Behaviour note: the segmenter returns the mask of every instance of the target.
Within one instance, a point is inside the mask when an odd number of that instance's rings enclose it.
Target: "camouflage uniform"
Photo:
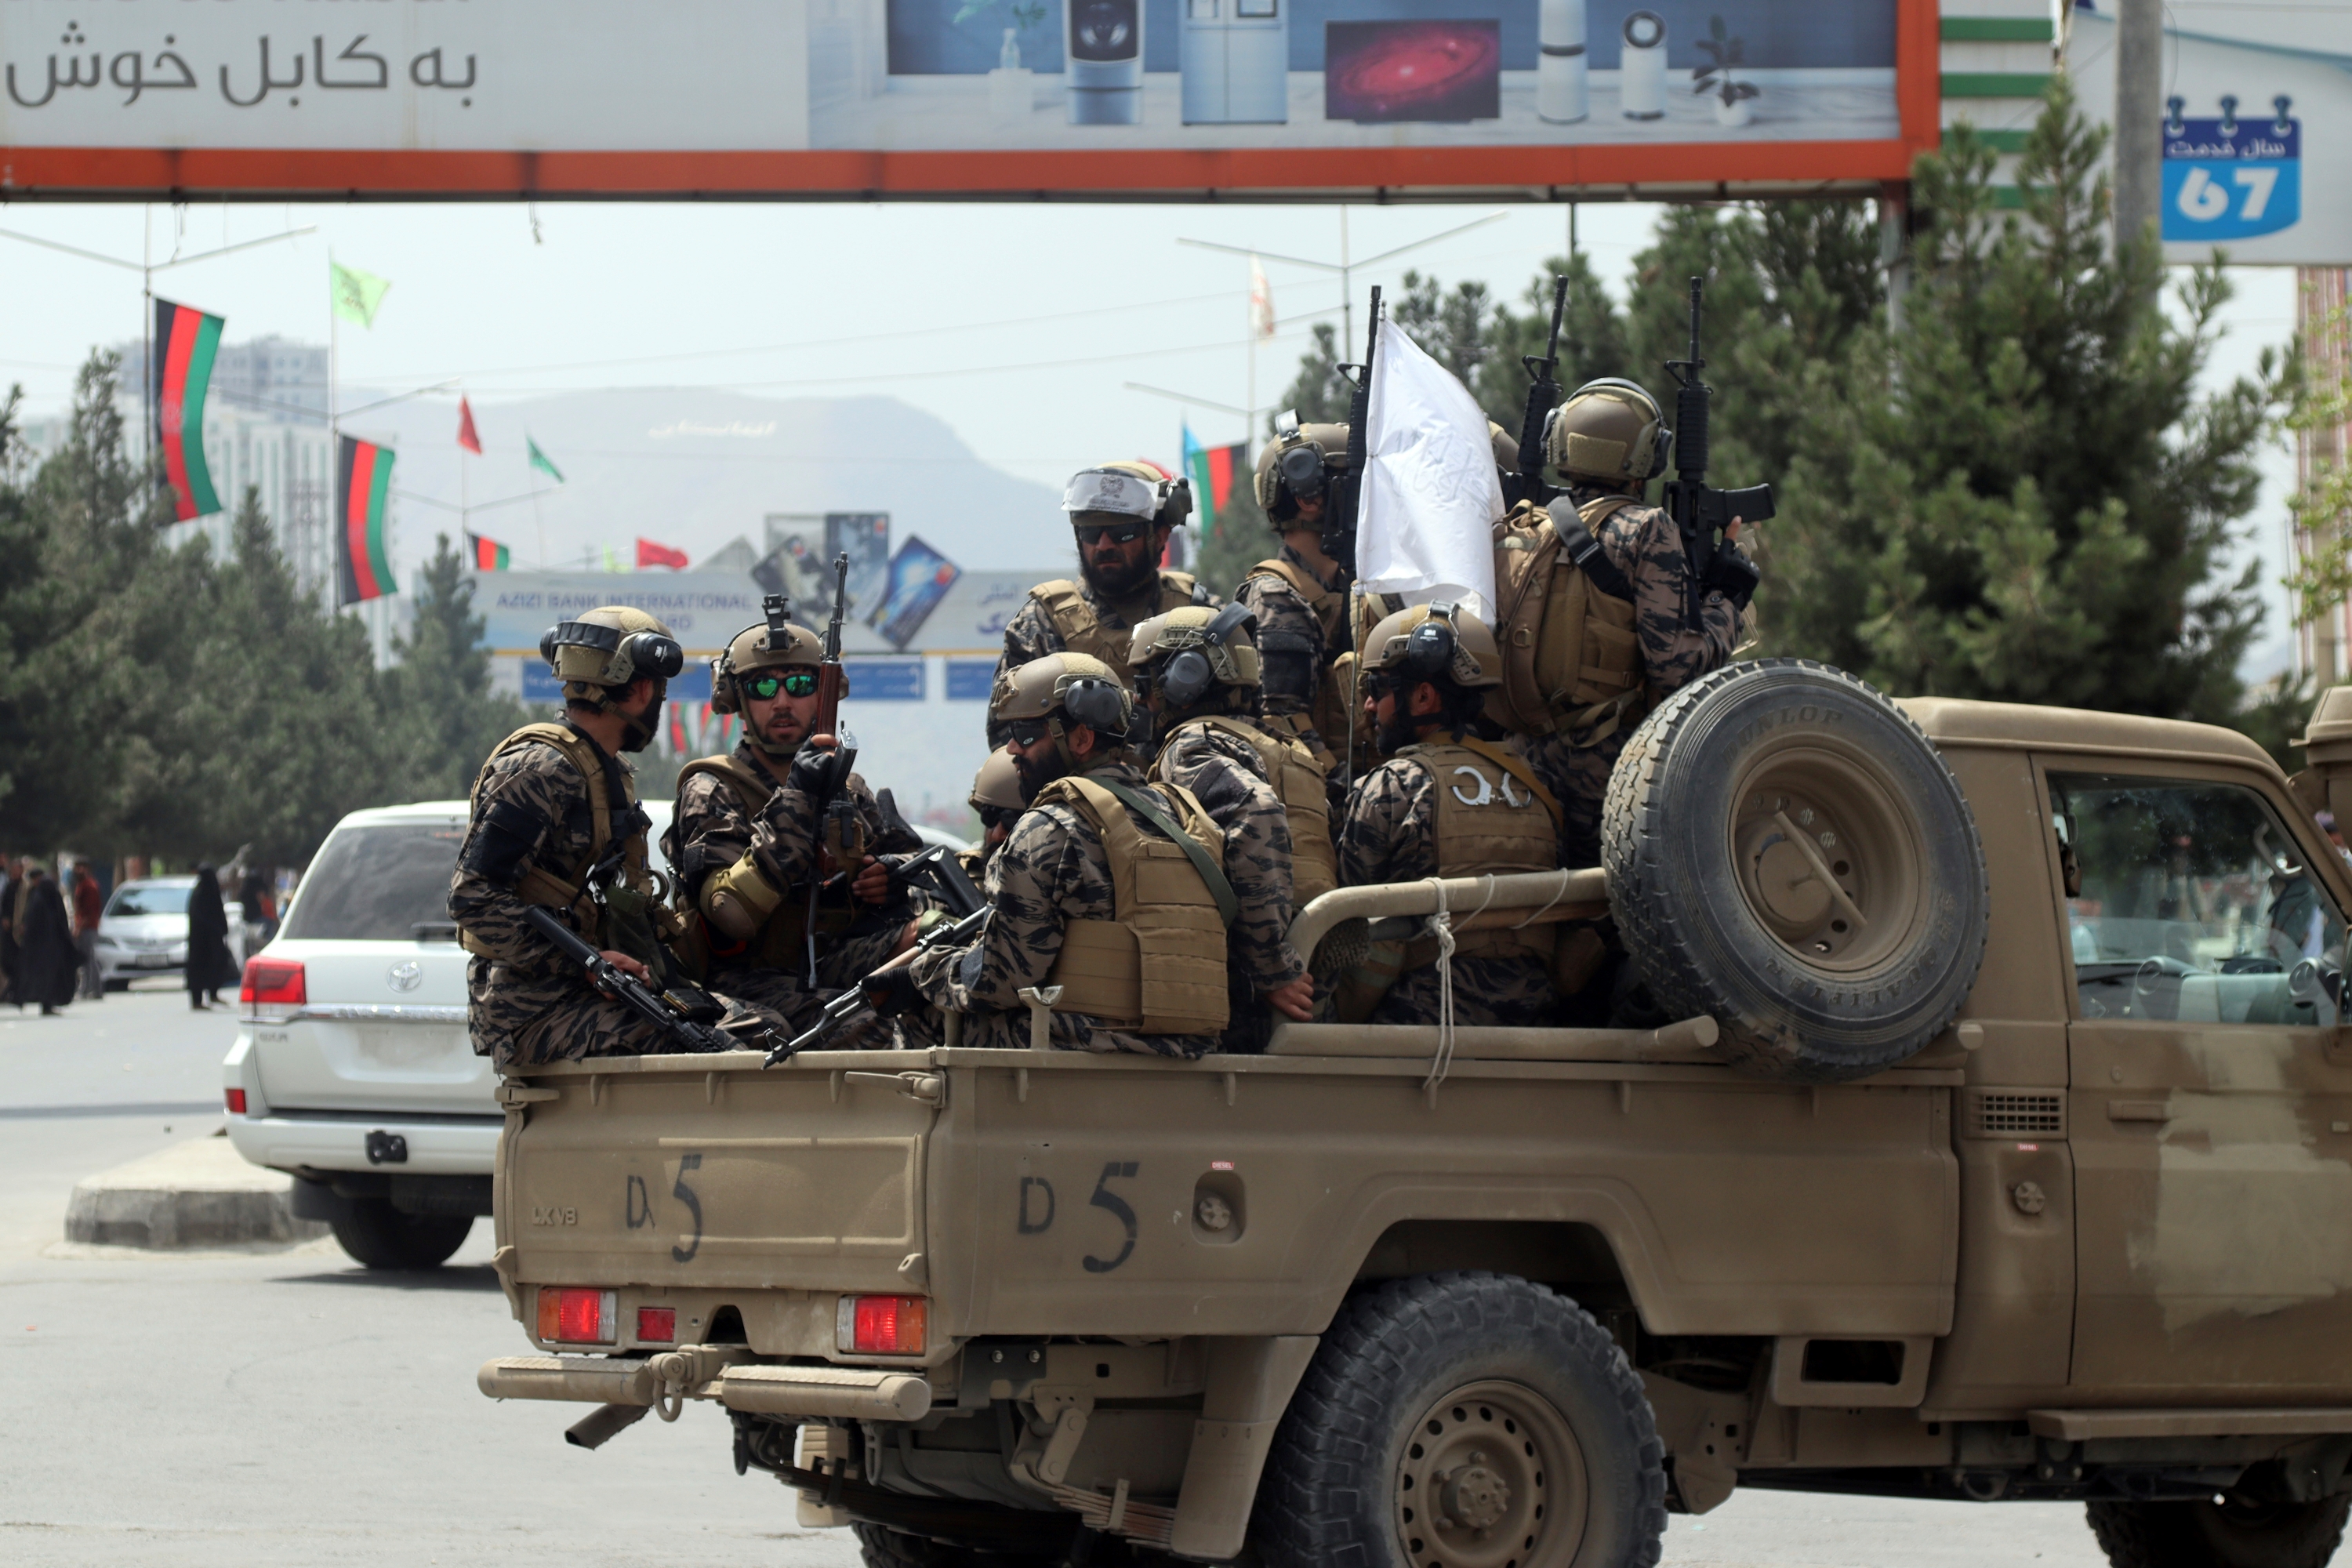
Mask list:
[[[930,1005],[964,1015],[961,1044],[974,1047],[1019,1048],[1029,1046],[1028,1007],[1018,991],[1045,984],[1059,954],[1066,921],[1114,919],[1117,900],[1099,837],[1084,815],[1063,802],[1050,802],[1025,812],[991,863],[984,891],[996,911],[983,941],[965,949],[934,949],[913,961],[915,988]],[[1090,1015],[1057,1011],[1051,1016],[1050,1037],[1057,1047],[1195,1058],[1220,1043],[1214,1035],[1141,1034],[1099,1026]],[[1145,778],[1129,763],[1121,760],[1095,769],[1086,776],[1149,791]],[[1157,832],[1129,810],[1129,816],[1147,834]]]
[[[759,750],[747,739],[735,748],[734,758],[772,790],[757,817],[746,812],[740,795],[724,779],[706,772],[688,778],[680,789],[673,825],[664,837],[664,852],[677,871],[687,905],[697,905],[707,879],[737,865],[757,842],[768,845],[771,860],[794,879],[785,907],[805,910],[808,871],[816,862],[819,813],[804,793],[778,784],[762,765]],[[747,944],[730,953],[719,949],[723,939],[713,932],[709,985],[780,1016],[796,1034],[811,1026],[821,1005],[889,960],[915,908],[902,896],[878,906],[855,904],[848,930],[837,936],[826,936],[821,905],[816,992],[808,991],[803,964],[775,967],[761,963]],[[853,773],[841,793],[856,805],[872,855],[919,851],[924,846],[912,834],[892,834],[862,776]],[[834,908],[845,894],[828,894],[826,903]]]
[[[1186,605],[1215,605],[1223,603],[1186,574],[1161,571],[1139,592],[1118,599],[1105,598],[1083,575],[1076,580],[1082,600],[1099,623],[1099,645],[1076,649],[1103,659],[1132,689],[1127,665],[1128,637],[1136,624]],[[1010,731],[996,715],[1013,669],[1057,652],[1070,651],[1041,593],[1049,584],[1033,590],[1003,629],[1004,647],[994,674],[987,731],[991,750],[1003,748]]]
[[[473,954],[468,964],[469,1030],[476,1053],[492,1057],[499,1072],[509,1072],[552,1061],[658,1053],[670,1048],[664,1036],[622,1005],[593,989],[578,970],[527,923],[515,881],[531,866],[557,874],[584,860],[593,844],[588,784],[553,744],[534,741],[491,759],[476,786],[471,825],[452,880],[447,907]],[[643,831],[645,818],[629,799],[627,761],[604,754],[613,818],[609,848]],[[485,819],[500,805],[507,820],[536,826],[539,834],[524,858],[500,875]],[[595,947],[606,944],[568,907],[553,911]]]
[[[1719,591],[1705,595],[1696,630],[1685,624],[1690,567],[1678,528],[1662,509],[1635,504],[1614,510],[1595,532],[1595,540],[1633,586],[1645,693],[1650,705],[1727,663],[1742,637],[1742,614]],[[1562,810],[1561,864],[1570,868],[1598,865],[1600,823],[1610,772],[1638,724],[1639,709],[1611,735],[1580,748],[1559,734],[1514,735],[1511,743],[1558,801]],[[1616,491],[1578,484],[1555,506],[1580,506]]]
[[[1345,886],[1415,881],[1442,874],[1437,859],[1437,779],[1428,766],[1412,756],[1398,756],[1381,764],[1355,784],[1337,846],[1340,882]],[[1551,1023],[1558,998],[1547,962],[1532,957],[1456,956],[1452,962],[1454,1021],[1463,1026],[1545,1026]],[[1436,1024],[1440,1018],[1440,966],[1425,963],[1403,971],[1367,1020],[1374,1024]]]
[[[1271,1010],[1259,999],[1307,972],[1286,936],[1294,913],[1291,842],[1285,808],[1265,774],[1263,760],[1254,746],[1228,731],[1189,722],[1172,731],[1150,770],[1150,777],[1191,790],[1225,835],[1223,868],[1239,902],[1239,915],[1229,929],[1227,973],[1231,1020],[1222,1047],[1228,1052],[1261,1052],[1271,1036]]]
[[[1271,572],[1257,572],[1244,581],[1234,596],[1252,609],[1255,618],[1255,640],[1263,661],[1269,647],[1309,650],[1312,660],[1309,688],[1304,695],[1262,688],[1259,710],[1272,731],[1304,743],[1326,767],[1336,807],[1344,803],[1348,780],[1348,735],[1322,736],[1314,721],[1332,659],[1346,650],[1346,598],[1341,595],[1338,621],[1328,628],[1290,580]],[[1275,557],[1312,581],[1324,582],[1297,550],[1285,542]]]

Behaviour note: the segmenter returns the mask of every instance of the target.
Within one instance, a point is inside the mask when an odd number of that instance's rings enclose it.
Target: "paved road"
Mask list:
[[[723,1415],[691,1405],[674,1427],[646,1421],[592,1454],[562,1442],[572,1406],[484,1401],[472,1386],[480,1362],[525,1349],[488,1268],[486,1223],[447,1268],[429,1275],[368,1276],[328,1241],[280,1253],[179,1255],[69,1247],[60,1241],[67,1194],[80,1176],[220,1127],[218,1064],[236,1031],[226,1014],[193,1014],[180,993],[119,994],[48,1020],[0,1009],[0,1560],[13,1564],[547,1563],[570,1568],[672,1563],[687,1568],[849,1568],[857,1558],[845,1532],[797,1531],[787,1494],[767,1477],[733,1475]],[[2007,1563],[2104,1568],[2076,1507],[1891,1503],[1749,1492],[1704,1518],[1674,1521],[1665,1558],[1675,1568],[1977,1568]]]

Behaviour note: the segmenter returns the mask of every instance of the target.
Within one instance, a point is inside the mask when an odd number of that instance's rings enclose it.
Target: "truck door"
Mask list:
[[[2352,1067],[2336,1047],[2337,982],[2346,931],[2340,906],[2311,858],[2334,853],[2303,818],[2230,769],[2174,765],[2160,774],[2065,769],[2046,764],[2074,989],[2068,1112],[2076,1182],[2078,1311],[2070,1382],[2079,1390],[2210,1400],[2216,1393],[2265,1390],[2307,1401],[2352,1377]]]

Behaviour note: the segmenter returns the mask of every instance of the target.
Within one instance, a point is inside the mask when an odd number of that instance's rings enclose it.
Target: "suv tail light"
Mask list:
[[[928,1302],[925,1298],[897,1296],[842,1297],[837,1323],[837,1349],[856,1352],[896,1355],[917,1355],[925,1352],[927,1333]]]
[[[231,1088],[225,1090],[226,1111],[231,1114],[243,1115],[247,1113],[247,1091],[242,1088]]]
[[[240,1003],[246,1005],[300,1006],[307,1002],[304,965],[299,962],[257,957],[247,961],[240,990]]]
[[[545,1342],[577,1343],[613,1343],[616,1337],[616,1292],[591,1289],[544,1287],[539,1289],[537,1313],[538,1337]]]

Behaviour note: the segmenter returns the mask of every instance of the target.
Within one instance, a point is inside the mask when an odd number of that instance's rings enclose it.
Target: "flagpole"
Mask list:
[[[338,384],[339,363],[339,314],[335,303],[335,265],[331,244],[330,249],[330,365],[328,409],[331,438],[326,458],[325,487],[327,494],[321,541],[326,577],[331,580],[325,590],[331,597],[340,598],[340,579],[333,563],[337,552],[336,480],[340,471],[340,435]]]

